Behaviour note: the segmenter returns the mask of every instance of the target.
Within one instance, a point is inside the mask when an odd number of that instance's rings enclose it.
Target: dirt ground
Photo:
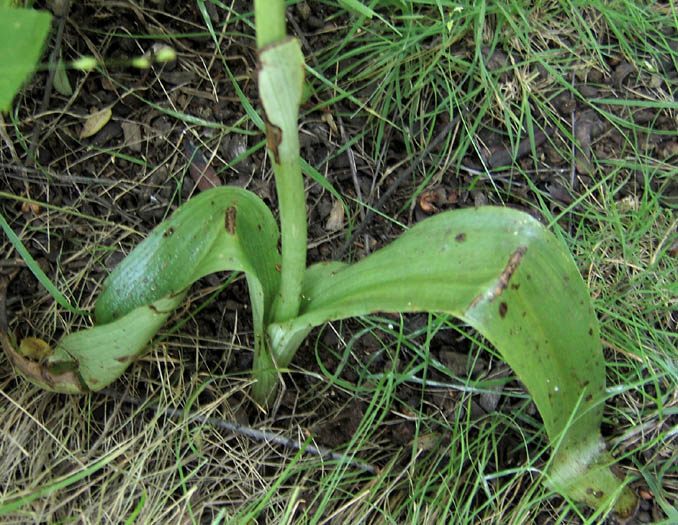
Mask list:
[[[89,54],[102,61],[101,71],[68,71],[73,95],[59,93],[49,72],[41,71],[17,100],[17,120],[0,143],[1,191],[17,196],[16,200],[3,199],[3,213],[50,278],[69,284],[71,296],[83,309],[93,305],[103,279],[125,254],[173,210],[197,191],[196,180],[206,169],[214,182],[246,186],[276,210],[275,190],[260,132],[245,114],[232,78],[257,111],[259,107],[254,76],[256,54],[250,25],[235,14],[249,12],[250,2],[235,0],[227,12],[207,3],[215,28],[227,17],[233,18],[221,43],[227,72],[195,3],[161,0],[144,2],[73,2],[67,18],[55,21],[56,33],[48,46],[68,61]],[[447,157],[465,131],[460,119],[437,118],[431,130],[423,119],[388,116],[400,125],[385,127],[382,137],[362,131],[376,128],[376,119],[348,98],[316,109],[330,94],[321,91],[305,104],[301,125],[302,155],[346,197],[362,230],[346,248],[346,222],[333,225],[337,211],[333,197],[312,180],[307,182],[309,217],[309,262],[360,257],[392,241],[401,229],[379,215],[367,216],[351,199],[364,200],[407,226],[437,211],[500,202],[534,213],[539,198],[546,198],[554,212],[568,205],[595,183],[591,158],[623,158],[629,153],[621,130],[586,108],[585,99],[576,99],[566,92],[552,98],[551,110],[576,128],[576,146],[556,128],[535,129],[532,138],[524,130],[512,144],[499,119],[476,131],[476,148],[450,164]],[[335,328],[315,331],[297,354],[291,374],[276,410],[266,416],[247,399],[244,386],[252,360],[248,297],[244,279],[239,278],[213,302],[207,300],[228,276],[212,275],[193,285],[187,306],[172,319],[172,326],[189,311],[204,307],[176,333],[170,335],[106,393],[78,401],[54,395],[39,414],[87,404],[94,419],[91,440],[104,439],[110,413],[135,410],[120,400],[157,397],[159,385],[170,385],[177,400],[207,377],[221,378],[222,385],[203,389],[193,401],[197,407],[219,402],[230,388],[228,415],[240,424],[292,430],[303,428],[314,434],[318,445],[337,450],[353,438],[370,404],[326,383],[314,345],[337,348],[365,328],[363,320],[348,321]],[[84,322],[58,309],[6,241],[0,272],[10,279],[5,302],[10,327],[19,337],[38,334],[51,342]],[[311,2],[290,10],[290,30],[301,29],[309,65],[315,62],[351,23],[347,16],[320,2]],[[572,69],[572,80],[585,98],[613,98],[626,87],[642,98],[652,79],[641,79],[635,68],[621,59],[610,62],[608,71]],[[609,106],[607,110],[650,130],[637,141],[645,149],[638,153],[666,161],[678,155],[678,140],[667,131],[675,129],[675,117],[661,110]],[[463,376],[480,377],[490,368],[494,378],[507,377],[511,371],[488,354],[469,371],[465,357],[473,345],[453,329],[440,330],[429,343],[433,356]],[[348,363],[340,352],[322,358],[322,364],[344,382],[357,382],[355,360],[374,374],[401,366],[379,350],[382,341],[370,335],[356,339]],[[415,423],[395,414],[375,432],[374,443],[408,461]],[[422,400],[451,413],[458,409],[454,396],[407,386],[399,387],[396,412]],[[525,405],[524,398],[501,395],[473,395],[470,420],[494,411],[510,413]],[[492,468],[509,469],[527,460],[527,454],[516,454],[517,434],[503,431]],[[128,61],[149,52],[161,41],[177,50],[177,60],[143,69],[132,68]],[[81,136],[89,115],[110,106],[110,121],[90,137]],[[0,383],[4,392],[18,391],[22,380],[13,377],[5,357],[0,358]],[[633,206],[645,181],[628,176],[618,196]],[[677,181],[652,180],[668,205],[675,205],[678,193]],[[414,333],[427,327],[428,314],[404,316],[404,331]],[[506,66],[510,57],[503,51],[488,51],[486,57],[489,72]],[[366,78],[352,91],[365,101],[377,87]],[[401,323],[399,315],[378,320],[383,340],[393,340],[386,327]],[[515,162],[532,175],[530,184],[516,177],[510,167]],[[662,517],[660,509],[644,500],[641,516]],[[408,166],[437,138],[441,142],[407,173]],[[472,53],[471,42],[458,42],[458,54]],[[421,172],[434,172],[438,175],[422,188]],[[534,122],[548,123],[553,115],[534,114]],[[562,154],[576,147],[576,166]],[[446,381],[446,377],[432,369],[428,379]],[[495,169],[493,178],[478,177],[486,168]],[[504,391],[522,391],[518,383],[509,383]],[[49,204],[31,207],[24,198]],[[426,343],[425,329],[413,342]],[[538,70],[537,84],[549,76]],[[551,519],[546,511],[539,519],[546,523]],[[146,34],[172,37],[144,39]],[[508,90],[512,73],[504,73]],[[225,353],[222,341],[233,343]],[[533,140],[538,158],[530,154]]]

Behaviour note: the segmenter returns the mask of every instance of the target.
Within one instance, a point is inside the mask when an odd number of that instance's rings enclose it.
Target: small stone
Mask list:
[[[141,151],[141,133],[140,126],[135,122],[122,122],[121,125],[123,131],[124,141],[125,145],[131,149],[132,151],[139,152]]]
[[[502,386],[491,387],[492,392],[484,392],[480,394],[480,397],[478,402],[481,407],[488,413],[494,412],[498,406],[501,395],[503,388]]]

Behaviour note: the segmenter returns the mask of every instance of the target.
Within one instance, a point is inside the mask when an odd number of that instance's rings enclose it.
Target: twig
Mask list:
[[[91,185],[111,186],[116,185],[133,188],[139,184],[135,183],[129,183],[119,180],[100,177],[79,176],[70,174],[62,174],[50,171],[46,167],[43,171],[33,168],[0,162],[0,169],[20,172],[24,175],[16,175],[5,171],[3,175],[10,178],[35,183],[49,182],[53,185],[61,185],[71,187],[77,183]]]
[[[228,421],[215,417],[210,417],[191,412],[186,416],[183,410],[167,407],[162,407],[157,403],[151,403],[108,389],[104,389],[100,393],[144,409],[156,409],[168,417],[206,424],[244,435],[256,441],[275,444],[295,450],[301,450],[303,444],[276,433],[260,430]],[[303,451],[326,459],[333,460],[352,466],[373,474],[379,473],[377,467],[351,458],[345,455],[337,453],[323,447],[318,447],[310,444],[303,448]]]
[[[49,69],[39,113],[41,114],[45,112],[51,97],[55,73],[56,73],[59,51],[60,53],[62,39],[68,11],[70,7],[70,1],[66,4],[63,14],[57,18],[57,33],[54,46],[49,58]],[[29,162],[37,160],[37,152],[38,140],[42,127],[42,121],[38,119],[33,130],[31,138],[29,158]]]

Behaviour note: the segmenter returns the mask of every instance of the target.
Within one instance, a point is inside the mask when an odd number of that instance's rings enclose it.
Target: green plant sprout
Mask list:
[[[2,334],[3,345],[16,369],[34,383],[53,391],[75,393],[101,389],[116,380],[143,350],[183,299],[192,283],[210,273],[227,270],[244,272],[248,283],[254,327],[253,399],[265,405],[275,393],[280,373],[288,367],[297,349],[313,327],[335,320],[381,312],[445,312],[467,322],[492,343],[528,389],[542,417],[553,451],[545,477],[549,485],[566,497],[598,509],[612,508],[622,519],[634,514],[638,499],[614,470],[614,460],[607,450],[600,431],[605,397],[605,366],[597,321],[586,286],[566,248],[536,220],[521,211],[491,206],[445,212],[418,223],[393,243],[352,265],[334,261],[306,267],[306,214],[297,125],[304,83],[304,60],[299,42],[285,33],[283,0],[255,0],[255,20],[259,51],[257,77],[264,114],[268,153],[273,165],[280,209],[280,232],[271,212],[257,195],[236,187],[217,187],[199,194],[180,207],[171,218],[159,225],[106,279],[94,309],[95,327],[64,336],[53,349],[37,338],[25,338],[19,346],[10,334]]]

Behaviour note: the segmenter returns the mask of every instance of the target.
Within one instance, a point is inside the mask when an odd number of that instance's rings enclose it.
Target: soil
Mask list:
[[[2,191],[18,198],[2,200],[3,214],[53,282],[69,282],[71,296],[83,308],[91,307],[108,272],[171,211],[199,190],[195,180],[208,168],[211,183],[236,184],[252,190],[276,211],[276,195],[260,132],[245,115],[231,76],[258,112],[255,77],[256,55],[251,26],[234,15],[249,11],[251,2],[233,1],[230,14],[206,3],[215,26],[227,16],[235,18],[221,46],[229,72],[215,53],[215,46],[194,3],[156,0],[142,8],[133,3],[74,2],[64,22],[60,51],[66,61],[90,54],[102,60],[102,71],[68,71],[73,96],[46,89],[55,79],[40,71],[16,102],[17,135],[9,127],[0,148]],[[407,226],[446,209],[502,203],[534,213],[531,203],[545,197],[554,211],[562,210],[596,183],[591,158],[624,158],[628,145],[620,130],[587,109],[586,98],[611,98],[630,86],[640,99],[649,81],[621,58],[610,60],[607,71],[578,70],[572,79],[583,98],[552,96],[551,111],[574,130],[574,140],[552,126],[533,130],[537,157],[532,156],[530,134],[524,129],[513,144],[499,119],[476,131],[477,151],[468,150],[454,165],[446,163],[446,152],[453,151],[463,130],[459,121],[437,119],[429,131],[426,121],[395,116],[404,126],[386,126],[380,145],[362,130],[376,127],[375,119],[347,100],[319,107],[328,94],[313,96],[304,107],[301,123],[302,156],[347,197],[358,225],[366,216],[351,200],[360,197]],[[411,351],[399,356],[378,350],[395,340],[390,324],[398,326],[402,318],[383,316],[374,335],[359,337],[348,353],[326,353],[320,359],[314,345],[337,350],[365,325],[357,319],[312,333],[297,354],[277,408],[266,416],[240,392],[233,413],[240,423],[286,429],[307,428],[321,445],[334,450],[349,442],[369,409],[369,401],[319,379],[328,370],[347,383],[365,382],[358,371],[403,370],[415,356]],[[110,388],[122,396],[151,397],[158,387],[156,359],[171,363],[169,383],[176,389],[195,384],[195,376],[242,381],[252,364],[252,343],[246,282],[239,277],[216,301],[207,299],[228,276],[217,273],[194,284],[187,305],[168,323],[171,327],[188,312],[203,308],[180,331],[135,365],[134,380],[122,379]],[[344,254],[346,220],[339,229],[328,223],[337,212],[333,197],[319,185],[307,178],[309,221],[309,262],[359,258],[392,241],[402,230],[379,215],[372,215]],[[60,311],[6,241],[1,274],[12,277],[5,295],[9,324],[18,337],[39,334],[53,343],[76,318]],[[460,410],[457,392],[424,391],[410,384],[399,387],[394,413],[406,413],[422,399],[456,419],[478,420],[495,411],[536,413],[527,399],[503,394],[523,391],[520,385],[511,381],[495,394],[472,396],[472,402]],[[308,2],[289,12],[310,48],[304,50],[312,64],[351,22],[347,16],[322,3]],[[504,364],[487,353],[470,369],[465,356],[475,348],[451,326],[441,329],[429,344],[433,356],[463,376],[500,378],[510,375]],[[678,152],[676,139],[662,131],[675,129],[674,117],[661,110],[609,106],[604,109],[641,126],[643,154],[669,162]],[[416,422],[395,416],[375,433],[384,447],[400,451],[403,466],[409,460]],[[493,468],[498,471],[522,464],[527,457],[515,432],[506,429],[501,434]],[[175,61],[139,70],[128,61],[151,51],[158,42],[173,46],[179,55]],[[91,137],[80,138],[88,116],[108,106],[113,111],[109,121]],[[447,127],[442,144],[425,156],[405,178],[400,161],[413,160]],[[646,182],[630,174],[617,197],[633,203]],[[485,56],[489,72],[506,66],[510,57],[503,51],[487,51]],[[651,181],[669,203],[675,203],[678,187],[675,181]],[[413,334],[428,323],[427,315],[404,315],[403,330]],[[205,388],[195,402],[201,406],[219,399],[219,391]],[[167,115],[166,109],[216,124],[211,128]],[[8,378],[6,359],[1,360],[5,392],[17,387],[19,380]],[[511,168],[518,164],[532,175],[533,186],[517,178]],[[110,399],[93,412],[103,428]],[[376,88],[368,79],[353,90],[361,96]],[[578,149],[575,167],[561,154],[574,146]],[[133,35],[174,34],[182,37],[143,39]],[[461,54],[473,52],[471,41],[457,43]],[[197,356],[190,342],[195,335],[203,342]],[[431,182],[421,187],[423,173],[438,173]],[[450,379],[432,369],[428,379],[443,381]],[[435,439],[445,441],[444,429],[431,429]],[[535,108],[534,122],[551,122]],[[253,146],[257,150],[242,161],[237,158]],[[360,135],[347,154],[341,148]],[[24,198],[47,204],[29,207]],[[503,81],[510,86],[513,74],[506,72]],[[425,332],[411,341],[425,344]],[[493,179],[478,175],[492,168]],[[226,353],[222,341],[235,341]],[[542,84],[549,75],[537,69]],[[390,188],[391,197],[380,200]]]

